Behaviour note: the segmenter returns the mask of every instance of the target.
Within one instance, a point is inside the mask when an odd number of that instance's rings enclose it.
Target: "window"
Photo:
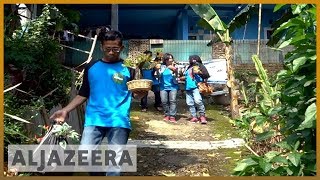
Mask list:
[[[264,28],[264,39],[270,39],[272,34],[272,28],[266,27],[268,28]]]
[[[188,36],[188,39],[191,40],[197,40],[197,37],[195,36]]]

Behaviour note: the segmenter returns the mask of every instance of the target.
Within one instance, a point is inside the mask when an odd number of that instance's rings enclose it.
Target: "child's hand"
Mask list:
[[[172,65],[168,65],[170,66],[167,66],[170,70],[175,71],[177,68]]]
[[[161,65],[162,64],[156,64],[155,68],[158,69],[160,69]]]

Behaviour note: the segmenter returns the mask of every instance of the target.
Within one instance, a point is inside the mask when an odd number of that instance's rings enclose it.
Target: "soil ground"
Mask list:
[[[141,112],[140,104],[138,100],[133,100],[131,113],[132,131],[128,140],[149,140],[172,141],[216,141],[227,140],[233,138],[240,138],[239,131],[233,127],[229,115],[228,106],[218,105],[213,104],[206,100],[205,101],[206,113],[208,124],[204,125],[197,123],[189,123],[190,117],[188,108],[183,97],[179,96],[177,104],[178,110],[177,118],[177,123],[170,123],[163,120],[164,115],[153,107],[154,100],[152,94],[148,99],[148,112]],[[238,148],[209,150],[175,149],[149,148],[137,148],[137,172],[130,172],[122,173],[123,176],[231,176],[238,160],[243,158],[249,152],[243,147]],[[68,175],[79,176],[85,176],[89,173],[72,173]]]

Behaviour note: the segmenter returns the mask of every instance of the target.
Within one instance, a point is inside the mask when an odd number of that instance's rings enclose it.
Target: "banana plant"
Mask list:
[[[255,14],[257,10],[256,5],[249,4],[243,9],[233,18],[231,22],[227,24],[223,22],[215,11],[210,4],[192,4],[191,7],[196,14],[201,18],[198,24],[204,28],[210,30],[214,31],[218,36],[220,41],[226,45],[225,50],[225,55],[227,63],[228,75],[228,82],[227,84],[230,89],[231,97],[230,106],[231,104],[231,114],[233,119],[239,117],[238,96],[239,92],[236,88],[235,80],[232,65],[232,53],[231,55],[232,50],[231,46],[232,40],[230,35],[235,29],[240,27],[246,24],[247,20],[251,18],[251,16]]]

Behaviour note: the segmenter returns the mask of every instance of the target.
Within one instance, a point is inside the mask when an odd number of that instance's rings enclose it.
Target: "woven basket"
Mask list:
[[[138,80],[134,80],[127,82],[128,90],[132,91],[136,91],[141,90],[147,91],[151,90],[152,86],[152,80],[144,79],[140,79]]]

